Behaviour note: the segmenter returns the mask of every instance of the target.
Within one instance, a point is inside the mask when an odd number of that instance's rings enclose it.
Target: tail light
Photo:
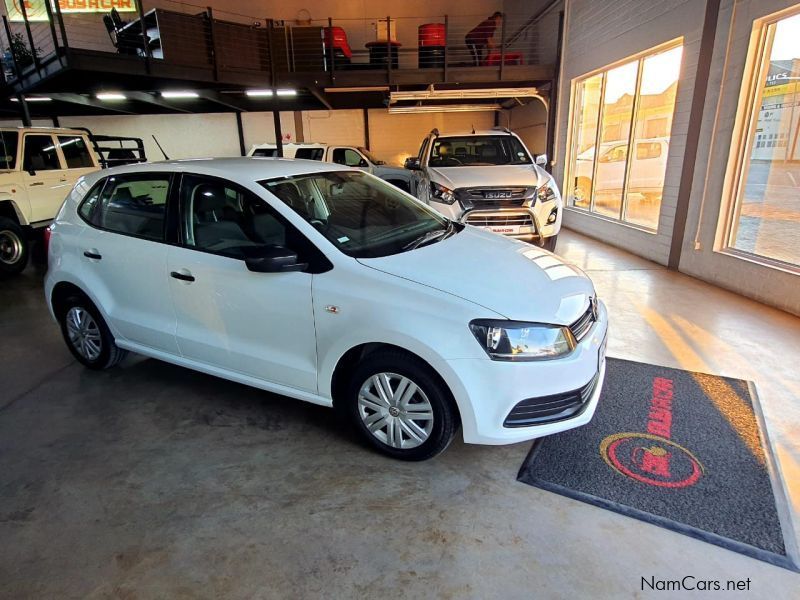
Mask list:
[[[43,245],[45,262],[49,259],[49,250],[50,240],[52,233],[52,229],[53,225],[51,224],[44,229],[43,234]]]

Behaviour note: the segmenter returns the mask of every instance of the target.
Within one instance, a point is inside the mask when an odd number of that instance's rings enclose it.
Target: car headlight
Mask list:
[[[573,348],[572,335],[566,327],[559,326],[500,320],[475,320],[470,323],[470,328],[478,341],[492,360],[516,361],[537,360],[556,358],[570,352]]]
[[[453,190],[432,181],[430,185],[431,189],[431,195],[435,200],[446,204],[451,205],[456,201],[456,198]]]
[[[538,201],[543,203],[553,201],[557,199],[558,197],[554,181],[550,178],[546,183],[540,186],[537,191],[537,197]]]

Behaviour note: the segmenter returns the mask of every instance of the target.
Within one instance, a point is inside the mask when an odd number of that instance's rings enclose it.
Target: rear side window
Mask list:
[[[322,148],[298,148],[296,151],[295,158],[300,159],[305,159],[312,160],[321,161],[323,157],[324,149]]]
[[[93,221],[93,216],[99,200],[101,193],[106,182],[106,179],[102,179],[91,188],[89,192],[84,198],[78,210],[81,217],[86,221],[92,223]]]
[[[83,138],[79,136],[58,136],[58,141],[67,164],[67,168],[88,168],[94,166],[90,152]]]
[[[0,131],[0,169],[6,169],[11,170],[15,169],[16,163],[16,157],[18,145],[18,133],[15,131]]]
[[[651,143],[638,143],[636,147],[636,158],[640,160],[658,158],[661,156],[661,144],[657,142],[653,142]]]
[[[33,171],[56,170],[62,168],[58,157],[53,139],[50,135],[40,135],[28,135],[24,136],[24,154],[23,169],[27,171]]]
[[[277,149],[261,148],[254,150],[252,156],[255,157],[277,157]]]
[[[164,227],[170,179],[168,174],[146,173],[109,177],[100,197],[98,204],[92,214],[91,222],[102,229],[161,242],[164,237]]]

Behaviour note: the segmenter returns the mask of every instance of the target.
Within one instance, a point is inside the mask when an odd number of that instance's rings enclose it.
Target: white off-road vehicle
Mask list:
[[[370,151],[363,147],[340,145],[331,145],[324,143],[284,143],[283,148],[283,157],[289,158],[315,160],[334,163],[363,170],[384,180],[407,192],[412,192],[413,178],[409,172],[403,168],[391,166],[374,156]],[[254,145],[250,150],[247,156],[264,157],[277,157],[277,145],[272,143]]]
[[[449,218],[505,235],[537,244],[550,251],[554,250],[562,219],[563,201],[554,179],[542,167],[546,162],[546,157],[540,156],[534,159],[518,136],[503,127],[494,130],[442,135],[436,128],[423,140],[417,157],[409,157],[404,165],[416,175],[414,189],[418,198]]]
[[[102,167],[145,161],[144,147],[141,139],[112,136],[94,136],[89,130],[79,129],[25,127],[21,128],[0,128],[0,278],[16,275],[24,269],[29,259],[31,239],[54,219],[65,198],[80,177]]]

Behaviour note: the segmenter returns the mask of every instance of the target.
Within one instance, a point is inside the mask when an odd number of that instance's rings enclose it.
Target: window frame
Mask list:
[[[57,133],[53,135],[56,140],[58,150],[61,155],[64,170],[85,169],[96,169],[98,166],[92,150],[85,136],[78,134]],[[83,144],[90,163],[88,166],[80,166],[70,167],[67,156],[63,149],[64,142],[62,142],[62,138],[79,139]]]
[[[762,95],[769,69],[769,54],[771,53],[777,22],[800,14],[800,6],[793,6],[754,20],[752,28],[736,106],[736,115],[733,127],[729,155],[726,163],[721,200],[713,247],[714,252],[725,254],[763,266],[779,269],[794,274],[800,274],[800,265],[742,250],[734,247],[744,193],[745,181],[753,149],[760,143],[766,148],[770,138],[757,134],[758,116]]]
[[[32,171],[37,174],[56,171],[67,170],[66,162],[61,152],[57,138],[53,133],[37,132],[25,132],[22,138],[22,142],[20,152],[20,159],[21,161],[20,170],[28,174]],[[29,137],[45,137],[49,137],[54,148],[54,151],[60,166],[53,169],[27,169],[25,164],[26,160],[27,141]]]
[[[628,203],[627,198],[631,167],[635,150],[636,136],[636,121],[640,103],[644,61],[649,58],[683,46],[685,51],[685,41],[682,36],[670,40],[591,71],[572,79],[570,87],[570,96],[567,121],[566,152],[564,170],[564,184],[562,188],[565,199],[565,209],[574,211],[654,235],[658,233],[661,222],[661,211],[663,204],[659,207],[659,218],[655,229],[630,221],[626,220]],[[595,198],[594,189],[596,182],[603,128],[602,116],[606,91],[607,75],[610,71],[633,62],[638,62],[634,96],[630,118],[625,170],[620,201],[620,215],[616,218],[595,211]],[[599,74],[603,76],[600,89],[600,98],[597,111],[597,130],[595,134],[595,151],[592,161],[592,178],[589,207],[576,206],[572,195],[573,163],[576,163],[579,154],[574,146],[577,120],[578,88],[582,83]],[[672,130],[665,136],[668,141],[672,138]],[[673,109],[673,124],[675,107],[679,103],[677,97]]]
[[[100,231],[150,242],[172,245],[173,231],[175,226],[172,207],[175,203],[174,198],[176,173],[160,171],[136,171],[105,176],[96,182],[82,198],[76,211],[80,219],[89,226]],[[150,237],[119,231],[101,226],[95,222],[96,213],[99,209],[100,203],[93,207],[89,220],[81,212],[84,205],[90,198],[92,192],[102,183],[102,189],[100,190],[101,198],[109,181],[114,177],[124,178],[138,176],[136,175],[162,176],[168,179],[168,183],[161,240],[157,240]]]
[[[172,229],[174,236],[173,245],[186,249],[244,263],[246,258],[233,256],[204,248],[188,244],[185,240],[182,224],[187,216],[186,212],[187,208],[182,199],[182,194],[185,176],[201,178],[236,190],[251,195],[268,206],[273,216],[287,231],[291,230],[304,248],[288,248],[297,252],[300,259],[307,260],[309,266],[300,272],[314,274],[322,273],[333,269],[333,264],[316,244],[311,241],[302,231],[276,209],[272,202],[260,194],[238,183],[222,177],[187,171],[177,173],[176,181],[174,185],[174,193],[169,196],[175,207],[173,212]]]

